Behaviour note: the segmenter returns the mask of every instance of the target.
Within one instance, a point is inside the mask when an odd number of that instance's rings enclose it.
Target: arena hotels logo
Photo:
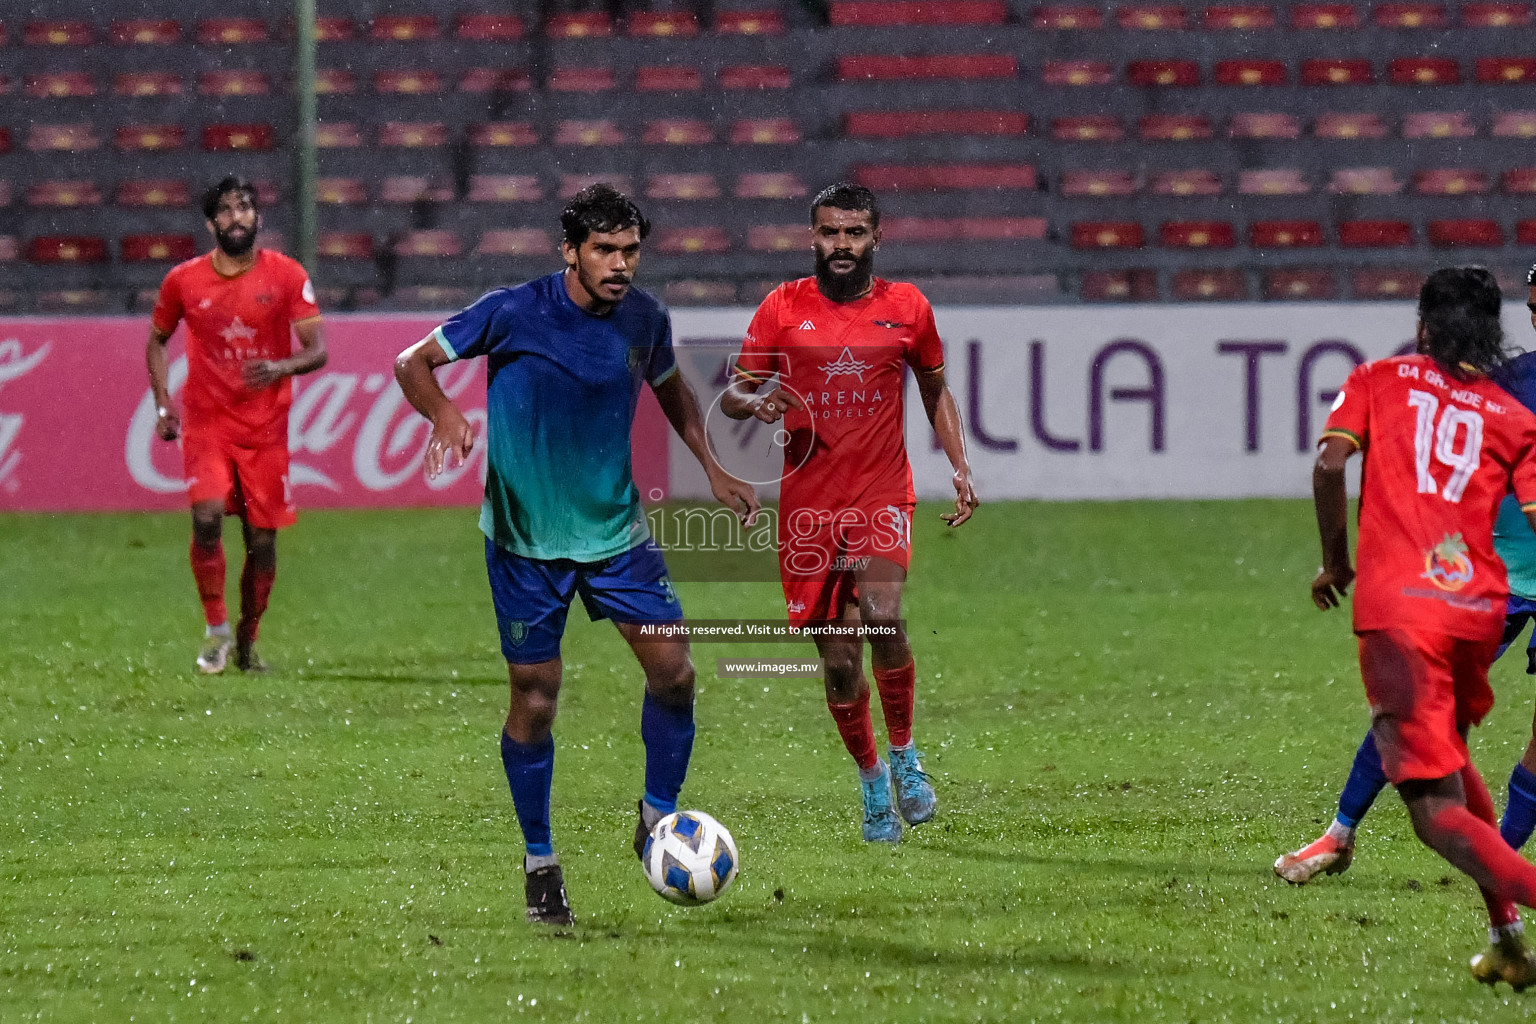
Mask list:
[[[872,364],[856,359],[852,355],[850,347],[846,345],[835,361],[823,364],[818,368],[826,375],[829,380],[834,377],[847,375],[854,376],[863,384],[863,374],[874,368]]]
[[[10,338],[0,341],[0,389],[10,382],[18,379],[35,369],[46,357],[53,343],[47,341],[30,354],[25,353],[20,339]],[[4,485],[11,478],[22,459],[22,453],[16,445],[25,422],[22,414],[0,412],[0,485]]]
[[[1467,554],[1468,550],[1461,534],[1447,535],[1425,555],[1425,571],[1422,575],[1442,590],[1453,592],[1461,590],[1473,578],[1474,568]]]

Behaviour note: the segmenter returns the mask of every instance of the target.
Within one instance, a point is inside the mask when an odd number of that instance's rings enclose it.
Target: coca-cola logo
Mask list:
[[[53,343],[47,341],[28,355],[17,338],[0,339],[0,388],[32,371],[46,358]],[[15,489],[14,475],[23,458],[19,445],[20,434],[25,422],[22,414],[0,412],[0,486]]]

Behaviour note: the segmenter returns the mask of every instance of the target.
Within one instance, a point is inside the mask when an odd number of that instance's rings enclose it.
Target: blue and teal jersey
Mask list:
[[[1536,536],[1514,496],[1506,495],[1500,506],[1494,529],[1495,550],[1506,566],[1509,589],[1513,595],[1536,600]],[[1536,352],[1520,354],[1493,375],[1493,379],[1523,405],[1536,412]]]
[[[487,480],[479,527],[496,545],[525,558],[595,562],[624,552],[651,537],[631,471],[631,429],[642,386],[660,384],[677,371],[667,309],[650,294],[633,287],[610,313],[600,316],[583,311],[569,296],[560,272],[517,287],[493,290],[434,330],[433,336],[451,360],[488,357],[487,432]]]

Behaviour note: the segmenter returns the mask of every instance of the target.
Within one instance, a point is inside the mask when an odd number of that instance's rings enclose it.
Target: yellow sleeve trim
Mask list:
[[[1536,511],[1536,502],[1531,502],[1520,505],[1520,507],[1522,512],[1529,512]]]
[[[1331,428],[1324,431],[1319,441],[1331,437],[1339,437],[1350,441],[1358,449],[1363,449],[1363,445],[1361,440],[1358,436],[1351,432],[1340,428]]]
[[[767,381],[769,377],[761,377],[745,369],[738,363],[732,366],[736,373],[754,382],[761,384]]]

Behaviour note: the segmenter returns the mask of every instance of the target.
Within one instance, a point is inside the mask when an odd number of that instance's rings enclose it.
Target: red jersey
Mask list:
[[[157,329],[170,335],[184,318],[187,324],[188,374],[183,397],[186,422],[191,429],[216,429],[245,444],[256,446],[287,442],[287,413],[292,401],[291,377],[254,392],[243,385],[241,367],[249,359],[286,359],[293,351],[292,323],[320,316],[312,285],[301,263],[271,250],[257,250],[254,267],[234,277],[225,277],[214,269],[211,252],[173,267],[163,282],[151,320]]]
[[[1493,546],[1492,527],[1500,500],[1512,489],[1524,507],[1536,507],[1536,417],[1487,377],[1458,382],[1426,355],[1408,355],[1364,364],[1351,373],[1337,399],[1322,436],[1347,437],[1363,451],[1364,463],[1359,510],[1357,572],[1353,617],[1355,631],[1414,628],[1471,640],[1498,639],[1502,630],[1507,596],[1506,571]]]
[[[871,293],[855,302],[833,302],[820,293],[814,276],[782,284],[763,301],[751,322],[736,370],[760,382],[776,374],[782,387],[805,402],[806,410],[787,409],[781,426],[789,433],[780,495],[783,507],[836,510],[910,504],[914,499],[911,472],[904,443],[904,365],[930,371],[943,367],[943,348],[929,303],[914,285],[874,279]]]

